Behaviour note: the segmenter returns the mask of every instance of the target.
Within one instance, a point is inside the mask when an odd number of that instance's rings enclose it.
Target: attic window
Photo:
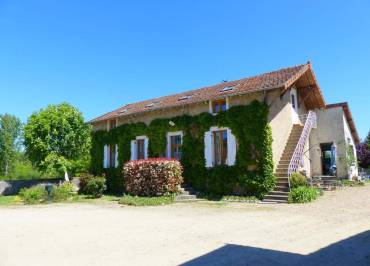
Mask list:
[[[186,95],[181,97],[177,100],[181,101],[186,100],[194,96],[192,95]]]
[[[125,109],[120,111],[119,110],[119,114],[123,114],[123,113],[127,112],[127,109]]]

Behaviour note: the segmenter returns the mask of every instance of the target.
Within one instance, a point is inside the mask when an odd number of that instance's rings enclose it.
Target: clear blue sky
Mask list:
[[[12,113],[25,121],[31,113],[49,104],[66,101],[78,107],[84,114],[86,119],[90,119],[128,103],[217,83],[224,79],[230,80],[253,75],[283,67],[304,63],[311,59],[318,80],[328,103],[349,101],[361,137],[365,136],[370,128],[370,1],[234,1],[200,0],[138,1],[46,0],[35,1],[0,0],[0,113]]]

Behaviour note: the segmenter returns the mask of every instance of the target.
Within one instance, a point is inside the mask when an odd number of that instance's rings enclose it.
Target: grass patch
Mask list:
[[[342,180],[338,182],[341,182],[339,183],[346,187],[361,187],[365,186],[365,182],[359,181],[346,180]]]
[[[1,206],[13,205],[19,203],[19,197],[15,196],[0,196],[0,206]]]
[[[221,201],[232,202],[252,203],[256,203],[259,202],[258,198],[251,196],[253,197],[237,196],[223,196],[221,199]]]
[[[132,196],[126,195],[119,200],[119,204],[127,205],[132,206],[153,206],[166,205],[170,204],[174,202],[174,196],[168,196],[148,197],[144,197]]]

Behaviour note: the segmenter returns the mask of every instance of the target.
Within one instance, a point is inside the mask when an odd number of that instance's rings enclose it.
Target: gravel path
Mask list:
[[[315,203],[302,205],[229,204],[225,205],[204,203],[180,203],[168,206],[139,208],[131,207],[122,207],[112,203],[102,204],[69,204],[29,207],[0,208],[0,266],[25,265],[90,265],[263,265],[370,265],[370,185],[362,188],[347,188],[340,191],[328,192]]]

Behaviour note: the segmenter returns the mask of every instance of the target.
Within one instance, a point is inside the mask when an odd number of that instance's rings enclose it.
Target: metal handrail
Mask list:
[[[317,127],[317,117],[315,112],[311,111],[309,111],[309,113],[300,117],[303,124],[304,121],[304,127],[301,135],[297,145],[291,159],[288,169],[288,175],[289,179],[290,177],[293,173],[298,171],[299,165],[302,162],[303,158],[304,148],[309,137],[312,129]],[[290,180],[289,182],[289,188],[290,186]]]

